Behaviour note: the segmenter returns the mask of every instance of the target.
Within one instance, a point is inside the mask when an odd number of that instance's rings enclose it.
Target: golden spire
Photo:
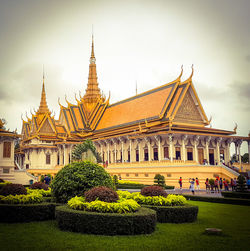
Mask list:
[[[43,72],[43,83],[42,88],[41,99],[39,108],[37,112],[37,114],[41,114],[50,113],[50,112],[47,105],[46,98],[45,88],[44,79],[44,69]]]
[[[86,92],[83,98],[83,101],[86,103],[96,103],[101,97],[101,93],[99,88],[98,87],[97,77],[96,66],[96,61],[94,53],[94,43],[93,34],[92,37],[92,45],[90,61],[89,68],[89,74],[87,87]]]

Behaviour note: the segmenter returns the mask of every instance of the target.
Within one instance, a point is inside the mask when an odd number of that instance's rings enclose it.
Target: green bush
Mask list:
[[[34,189],[26,188],[28,194],[35,193],[41,194],[43,197],[51,197],[52,194],[51,189],[49,186],[48,190],[38,189]]]
[[[146,196],[160,196],[167,197],[167,193],[166,192],[163,188],[164,187],[158,186],[151,186],[147,187],[144,187],[141,191],[141,195]]]
[[[186,204],[188,205],[178,206],[153,206],[145,205],[145,207],[155,210],[157,215],[157,221],[163,223],[180,223],[193,222],[197,219],[198,211],[198,206],[194,206],[190,205]]]
[[[113,213],[102,213],[90,212],[78,210],[71,209],[66,206],[60,206],[56,208],[56,219],[58,223],[59,228],[62,230],[85,233],[91,234],[110,235],[129,235],[144,234],[148,234],[152,233],[155,229],[156,221],[156,215],[155,211],[145,208],[139,208],[138,212],[125,214]]]
[[[113,189],[106,187],[102,186],[100,187],[95,187],[86,192],[85,191],[84,197],[85,195],[85,200],[88,202],[94,201],[98,199],[98,200],[106,202],[116,202],[119,198],[118,194]]]
[[[159,186],[164,187],[165,185],[165,177],[164,176],[160,174],[156,174],[154,178],[154,183]]]
[[[39,189],[48,190],[48,185],[44,183],[40,182],[36,182],[30,186],[30,189]]]
[[[247,190],[246,181],[246,180],[245,176],[241,175],[239,175],[237,179],[237,183],[236,190],[239,192],[243,192]]]
[[[3,204],[28,204],[39,203],[43,201],[43,196],[41,194],[37,193],[32,193],[27,195],[20,194],[22,195],[12,195],[4,196],[0,195],[0,203]]]
[[[111,203],[98,200],[89,202],[85,202],[85,199],[82,197],[77,197],[77,196],[68,201],[68,206],[73,209],[80,210],[95,212],[108,213],[119,213],[121,214],[134,212],[140,208],[140,205],[135,201],[131,199],[127,200],[126,199],[122,199],[116,202]]]
[[[66,166],[59,171],[56,175],[51,185],[52,189],[52,195],[56,198],[57,202],[61,202],[65,203],[73,197],[78,196],[83,196],[86,191],[94,187],[99,186],[104,186],[108,187],[113,188],[112,180],[109,174],[105,170],[105,169],[97,164],[92,163],[88,161],[81,162],[74,162]]]
[[[117,186],[119,183],[118,184],[118,179],[117,175],[114,175],[112,178],[113,183],[115,186],[116,188]]]
[[[6,196],[11,195],[18,195],[25,194],[23,195],[27,194],[26,188],[23,185],[19,184],[6,184],[8,185],[3,186],[0,191],[0,195]]]
[[[11,182],[5,181],[1,179],[0,184],[0,189],[4,186],[8,184],[11,184]]]
[[[186,202],[185,196],[169,194],[166,198],[162,196],[144,196],[139,193],[140,192],[134,193],[130,193],[126,191],[119,191],[117,192],[120,198],[131,199],[132,199],[139,203],[140,204],[146,205],[165,206],[177,206],[184,205]]]
[[[51,220],[55,218],[55,210],[56,204],[54,203],[41,203],[39,204],[22,204],[16,205],[4,204],[0,204],[0,222],[10,223],[19,222],[25,222],[38,221]]]
[[[127,183],[121,184],[120,183],[117,185],[117,189],[141,189],[146,185],[140,184],[131,184]]]
[[[250,199],[250,192],[234,192],[226,191],[228,192],[222,191],[221,193],[224,197],[235,198]]]

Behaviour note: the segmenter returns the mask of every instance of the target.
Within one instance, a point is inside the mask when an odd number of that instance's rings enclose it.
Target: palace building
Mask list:
[[[74,146],[87,139],[91,139],[102,157],[105,168],[112,175],[117,175],[124,179],[137,181],[149,184],[153,182],[155,174],[159,173],[165,176],[166,184],[178,186],[177,179],[182,175],[184,182],[184,186],[188,184],[188,178],[199,177],[202,182],[206,178],[212,178],[218,176],[229,179],[238,176],[238,171],[230,168],[230,145],[234,142],[237,156],[240,156],[240,149],[243,141],[247,141],[250,153],[250,137],[244,137],[236,136],[236,127],[231,131],[212,128],[199,99],[192,81],[193,69],[190,77],[182,82],[182,76],[183,68],[177,79],[148,91],[110,105],[110,97],[106,98],[101,92],[98,85],[93,39],[89,68],[89,74],[87,88],[84,96],[76,98],[74,105],[66,100],[66,107],[59,102],[60,114],[58,120],[53,116],[47,105],[44,78],[43,79],[41,99],[39,108],[29,119],[23,120],[21,146],[21,150],[17,155],[17,163],[20,168],[28,170],[35,175],[50,174],[54,175],[62,167],[71,162],[71,154]]]

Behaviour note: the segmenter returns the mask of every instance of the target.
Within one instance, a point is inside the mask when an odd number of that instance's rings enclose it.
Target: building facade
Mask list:
[[[75,97],[76,103],[72,104],[65,98],[67,105],[63,105],[58,101],[60,108],[60,114],[57,121],[52,115],[47,105],[44,78],[43,80],[41,100],[39,108],[31,117],[23,121],[21,148],[22,154],[18,155],[18,160],[22,167],[37,175],[48,173],[54,174],[63,166],[71,162],[71,154],[74,146],[87,139],[91,139],[102,157],[104,165],[112,175],[116,174],[124,179],[135,180],[146,183],[152,183],[155,173],[162,173],[170,184],[175,183],[180,176],[209,178],[219,175],[228,179],[236,177],[239,173],[230,168],[230,144],[235,144],[237,156],[240,156],[240,149],[243,141],[247,141],[250,153],[250,137],[244,137],[236,136],[236,127],[231,131],[212,128],[199,99],[192,81],[193,71],[188,79],[182,81],[183,68],[177,79],[171,82],[114,104],[109,103],[110,97],[106,98],[101,92],[98,85],[93,39],[89,68],[89,74],[87,88],[84,96]]]

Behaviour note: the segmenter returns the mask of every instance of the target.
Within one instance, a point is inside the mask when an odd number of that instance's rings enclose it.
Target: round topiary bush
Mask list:
[[[144,187],[141,191],[141,195],[146,196],[160,196],[167,197],[167,194],[165,190],[160,186],[147,186],[149,187]]]
[[[94,201],[97,199],[106,202],[116,202],[119,198],[117,192],[112,189],[107,187],[102,186],[100,187],[95,187],[86,192],[85,191],[84,197],[85,195],[85,200],[88,202]]]
[[[48,185],[44,183],[40,182],[37,182],[33,183],[30,187],[30,189],[39,189],[48,190]]]
[[[25,195],[27,194],[27,190],[26,189],[23,185],[19,184],[8,184],[4,186],[3,186],[0,191],[0,195],[6,196],[11,195],[19,195],[23,194]]]
[[[56,199],[57,202],[61,202],[65,203],[73,197],[78,196],[83,196],[85,192],[96,186],[104,186],[108,187],[113,188],[112,180],[109,174],[105,171],[103,167],[97,164],[86,161],[81,162],[74,162],[66,166],[59,171],[55,177],[51,185],[52,189],[52,193]]]

